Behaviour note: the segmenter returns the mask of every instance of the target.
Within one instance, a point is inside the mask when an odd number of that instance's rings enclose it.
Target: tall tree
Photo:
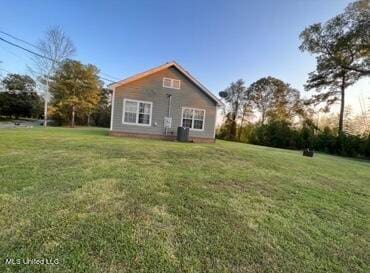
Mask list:
[[[236,138],[236,133],[237,129],[236,120],[240,117],[241,111],[246,103],[248,102],[248,91],[243,80],[240,79],[235,82],[232,82],[229,87],[224,90],[220,92],[219,96],[220,95],[226,103],[227,107],[226,112],[226,117],[230,125],[229,138],[235,140]]]
[[[50,91],[52,95],[52,103],[55,116],[64,121],[68,120],[72,128],[75,126],[76,115],[78,114],[80,118],[87,117],[91,114],[92,110],[96,108],[100,99],[100,92],[102,83],[99,81],[98,70],[94,65],[84,65],[77,61],[73,60],[66,60],[60,65],[53,78],[50,87]]]
[[[351,4],[346,8],[345,12],[336,16],[323,24],[319,23],[311,25],[300,34],[301,43],[300,50],[307,51],[316,56],[317,65],[316,71],[309,73],[309,78],[305,86],[306,90],[314,89],[319,93],[312,97],[311,102],[315,104],[326,102],[326,111],[335,102],[340,101],[339,133],[343,133],[343,127],[345,100],[345,92],[347,87],[355,83],[359,78],[370,75],[370,17],[369,0],[360,0]]]
[[[255,82],[248,88],[251,100],[255,109],[259,112],[261,125],[265,123],[268,119],[272,119],[289,120],[297,115],[303,115],[304,111],[303,108],[303,104],[298,90],[290,87],[290,85],[276,78],[268,76],[260,79]]]
[[[59,64],[65,60],[73,56],[76,50],[71,40],[67,37],[62,28],[58,26],[54,26],[49,28],[45,34],[45,37],[38,42],[37,47],[40,53],[43,57],[37,56],[33,57],[34,67],[29,69],[38,76],[39,82],[45,89],[44,102],[44,126],[47,126],[48,105],[49,97],[49,89],[50,79],[58,68]]]

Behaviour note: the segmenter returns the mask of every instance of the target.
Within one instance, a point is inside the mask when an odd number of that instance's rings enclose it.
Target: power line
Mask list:
[[[15,40],[22,42],[35,48],[36,49],[40,50],[40,48],[39,47],[35,45],[20,38],[16,37],[15,36],[5,32],[1,30],[0,29],[0,33],[1,33],[8,36],[9,37],[10,37]]]
[[[1,68],[0,69],[1,70],[8,73],[9,74],[14,74],[14,73],[8,70]],[[110,82],[114,83],[117,81],[111,81],[113,80],[107,79],[105,78],[100,76],[100,78]],[[44,76],[44,75],[33,71],[32,73],[40,76]]]
[[[9,49],[4,45],[0,45],[0,48],[7,52],[8,53],[18,58],[23,60],[23,61],[27,62],[30,61],[26,59],[26,58],[15,53]],[[30,58],[29,56],[26,57]]]
[[[20,45],[14,43],[8,40],[1,37],[0,36],[0,40],[6,43],[23,50],[29,53],[39,57],[42,58],[49,60],[53,62],[57,62],[56,61],[46,56],[40,54],[24,47]],[[114,83],[118,80],[113,80],[100,76],[100,78],[106,81],[113,83]],[[15,36],[11,35],[12,36],[16,38],[13,39],[17,39],[24,42],[29,43],[23,40],[15,37]],[[102,74],[106,74],[101,72],[100,72]],[[111,78],[115,78],[117,77],[113,77]],[[1,30],[0,32],[3,33]],[[11,34],[6,34],[9,35]],[[33,45],[30,43],[28,44],[30,44]],[[107,76],[110,77],[112,76]]]
[[[110,75],[106,73],[101,72],[99,73],[108,77],[116,80],[119,81],[120,79],[116,77]]]
[[[118,81],[108,79],[101,76],[99,77],[102,79],[108,81],[112,83],[116,83]]]
[[[28,49],[24,47],[7,40],[1,37],[0,36],[0,40],[13,46],[28,52],[41,58],[44,58],[49,60],[53,62],[55,62],[54,60],[46,56],[44,56],[40,54]]]

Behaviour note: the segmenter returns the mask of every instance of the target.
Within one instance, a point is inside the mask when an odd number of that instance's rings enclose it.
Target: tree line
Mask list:
[[[90,125],[104,127],[109,127],[110,121],[110,89],[104,88],[98,76],[96,67],[92,65],[84,65],[77,61],[73,60],[65,60],[58,68],[55,73],[49,80],[49,92],[51,96],[48,109],[48,115],[50,119],[54,121],[54,125],[68,125],[72,127],[76,125]],[[44,119],[44,96],[40,95],[38,91],[36,82],[29,75],[9,74],[1,81],[2,89],[0,93],[0,115],[12,119],[27,118],[40,119]]]
[[[10,118],[29,117],[31,118],[44,119],[44,126],[50,117],[56,124],[63,125],[69,125],[73,127],[76,125],[92,125],[104,127],[109,127],[110,119],[110,91],[103,84],[99,76],[99,71],[96,66],[89,64],[85,65],[78,61],[71,58],[76,52],[75,48],[72,42],[64,33],[60,27],[53,27],[47,31],[45,37],[39,41],[37,47],[40,53],[32,57],[33,63],[28,67],[31,75],[8,74],[1,82],[3,87],[0,93],[0,115],[6,116]]]
[[[309,52],[316,57],[316,70],[310,73],[304,87],[306,91],[314,90],[316,93],[309,99],[300,98],[300,92],[281,80],[270,76],[264,77],[256,81],[247,87],[242,79],[233,82],[219,94],[225,103],[225,116],[223,124],[218,130],[217,136],[223,139],[276,147],[297,149],[310,148],[335,154],[354,156],[370,156],[370,144],[369,127],[360,135],[352,135],[344,130],[345,107],[346,89],[360,79],[370,75],[370,9],[368,0],[358,0],[348,5],[345,11],[324,23],[313,24],[302,31],[299,37],[301,41],[300,50]],[[340,106],[339,116],[336,128],[320,127],[315,121],[315,116],[318,111],[328,112],[333,104],[338,102]]]

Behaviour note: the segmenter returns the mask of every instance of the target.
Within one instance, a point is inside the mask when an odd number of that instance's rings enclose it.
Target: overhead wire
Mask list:
[[[20,49],[36,56],[42,58],[46,59],[50,61],[54,62],[56,61],[48,57],[38,53],[23,46],[15,43],[6,39],[2,37],[0,37],[0,41],[1,41],[19,49]],[[38,47],[22,39],[18,38],[15,36],[10,34],[3,31],[0,31],[0,33],[1,33],[10,37],[16,40],[27,44],[38,49],[40,49]],[[100,78],[106,81],[113,83],[117,82],[118,78],[116,77],[114,77],[102,72],[99,73],[107,76],[105,77],[100,76]],[[106,78],[108,77],[112,78],[110,79]]]

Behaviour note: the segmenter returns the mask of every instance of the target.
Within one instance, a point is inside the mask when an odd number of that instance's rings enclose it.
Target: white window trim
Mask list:
[[[152,122],[152,116],[153,106],[153,102],[147,101],[136,100],[130,99],[126,99],[126,97],[123,101],[123,109],[122,120],[122,124],[129,125],[140,126],[144,126],[148,127],[151,126]],[[129,122],[125,122],[125,103],[126,101],[131,102],[135,102],[137,103],[136,122],[134,123]],[[138,123],[139,117],[139,103],[144,103],[149,104],[151,105],[150,110],[149,124],[146,124]]]
[[[203,121],[203,128],[201,129],[189,128],[189,130],[194,131],[204,131],[205,127],[206,111],[205,109],[196,108],[190,107],[182,107],[181,116],[181,128],[183,125],[183,113],[185,109],[192,110],[197,110],[202,111],[204,112]],[[194,127],[194,116],[193,114],[192,121],[192,127]]]
[[[181,89],[181,80],[175,79],[164,77],[162,82],[162,86],[165,88],[176,89],[178,90]],[[165,80],[169,80],[171,82],[171,86],[165,86],[164,84]],[[178,88],[174,87],[174,81],[178,81],[179,82],[179,86]]]

